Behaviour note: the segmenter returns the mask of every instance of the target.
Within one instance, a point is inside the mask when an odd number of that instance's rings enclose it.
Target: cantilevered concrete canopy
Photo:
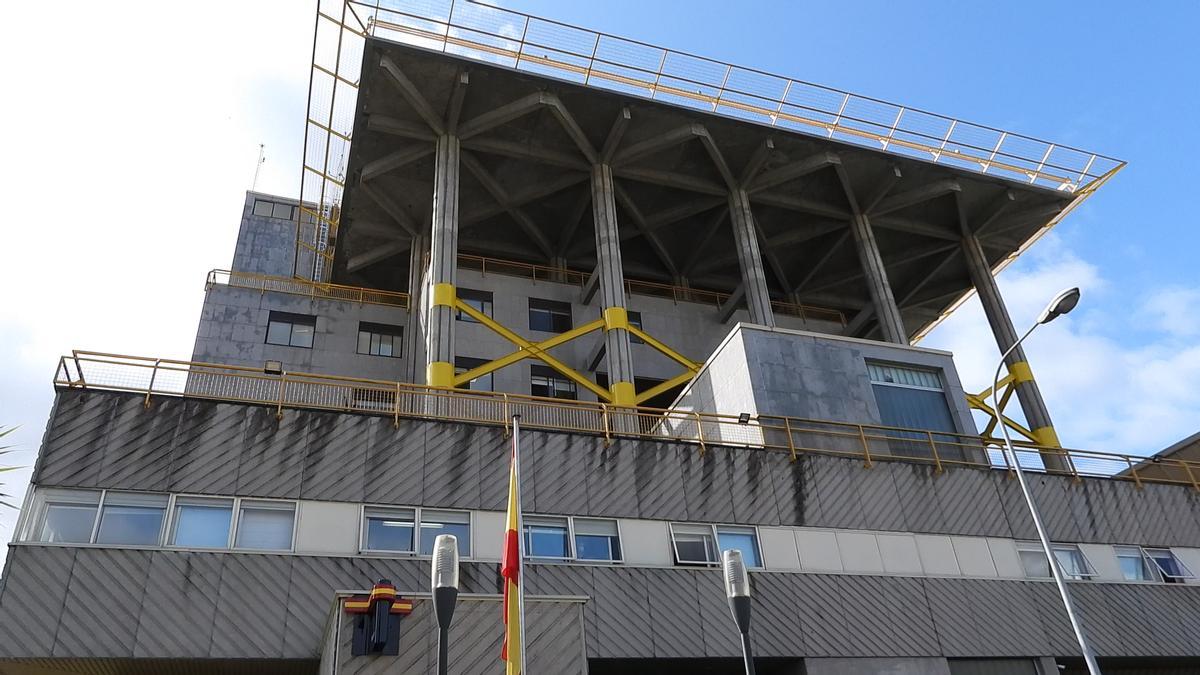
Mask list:
[[[428,229],[432,214],[435,130],[456,131],[462,146],[458,251],[590,271],[596,264],[589,175],[593,163],[612,163],[625,277],[735,293],[743,283],[729,210],[731,190],[742,187],[748,193],[771,298],[841,309],[852,318],[849,333],[869,337],[878,334],[869,285],[851,227],[857,213],[868,219],[907,333],[915,336],[972,287],[963,246],[965,232],[977,235],[990,267],[1014,254],[1070,204],[1075,195],[813,136],[593,88],[373,38],[367,38],[335,260],[334,281],[394,289],[407,287],[410,240]]]

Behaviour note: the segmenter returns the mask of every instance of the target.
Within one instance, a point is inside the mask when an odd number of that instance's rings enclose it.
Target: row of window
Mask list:
[[[252,211],[254,216],[266,217],[294,221],[301,215],[298,205],[277,202],[261,199],[255,199],[253,204]],[[315,220],[310,213],[303,213],[303,221],[307,223],[311,223]]]
[[[1128,581],[1179,583],[1195,578],[1191,571],[1168,549],[1131,546],[1115,546],[1115,551],[1119,568],[1123,578]],[[1051,550],[1064,578],[1075,580],[1086,580],[1096,577],[1095,569],[1079,546],[1067,544],[1053,544]],[[1052,578],[1049,562],[1040,544],[1035,542],[1018,542],[1017,548],[1026,577],[1038,579]]]

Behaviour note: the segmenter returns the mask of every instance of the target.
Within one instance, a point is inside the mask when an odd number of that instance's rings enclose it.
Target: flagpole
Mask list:
[[[521,508],[522,487],[520,462],[519,427],[520,414],[514,414],[512,419],[513,425],[513,459],[516,482],[517,499],[518,557],[519,580],[518,587],[518,607],[520,626],[520,647],[521,675],[528,675],[526,651],[525,588],[527,581],[524,551],[523,508]]]

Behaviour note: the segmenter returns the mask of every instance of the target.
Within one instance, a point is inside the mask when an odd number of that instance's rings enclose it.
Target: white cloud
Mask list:
[[[1200,336],[1200,288],[1192,288],[1173,286],[1156,291],[1149,295],[1141,309],[1140,316],[1146,319],[1151,325],[1159,330],[1175,336],[1183,338]]]
[[[1060,240],[1051,235],[998,279],[1018,332],[1030,326],[1046,303],[1060,290],[1075,284],[1082,289],[1082,301],[1075,312],[1039,329],[1026,343],[1026,351],[1062,441],[1068,447],[1111,452],[1150,454],[1195,431],[1200,414],[1200,345],[1188,339],[1196,334],[1186,321],[1186,307],[1198,304],[1200,289],[1175,288],[1166,293],[1149,293],[1134,305],[1158,319],[1154,330],[1135,337],[1130,334],[1131,316],[1138,312],[1119,300],[1099,269],[1065,249]],[[921,344],[953,351],[964,385],[973,392],[989,387],[999,354],[978,299],[971,299]]]

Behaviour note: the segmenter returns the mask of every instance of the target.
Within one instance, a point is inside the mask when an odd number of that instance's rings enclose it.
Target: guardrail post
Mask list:
[[[507,393],[502,394],[503,399],[503,417],[504,437],[507,438],[511,436],[511,430],[510,423],[512,418],[509,397]]]
[[[704,436],[703,434],[702,419],[699,412],[693,414],[695,414],[697,425],[697,434],[699,443],[701,448],[700,451],[701,457],[706,453],[706,446]]]
[[[1197,481],[1197,478],[1194,474],[1189,464],[1184,460],[1183,466],[1188,477],[1194,488],[1198,492],[1200,492],[1200,482]]]
[[[73,359],[75,363],[77,371],[78,379],[81,386],[85,387],[87,386],[81,366],[79,359],[78,354],[73,352]]]
[[[1130,472],[1133,477],[1136,486],[1139,490],[1143,488],[1142,482],[1132,461],[1130,457],[1126,456],[1125,458]]]
[[[285,396],[286,384],[286,371],[280,375],[280,384],[278,401],[277,406],[277,415],[276,413],[277,420],[281,420],[283,415],[282,409]]]
[[[859,425],[860,439],[862,443],[864,455],[864,468],[871,468],[873,464],[870,453],[868,440],[865,433],[865,428],[861,425]]]
[[[401,386],[399,382],[396,382],[396,388],[394,402],[394,428],[399,428],[399,427],[401,392]]]
[[[144,409],[150,409],[151,395],[157,374],[157,370],[161,362],[161,359],[156,359],[152,370],[152,374],[148,385],[144,402]]]
[[[784,417],[785,429],[791,461],[794,463],[797,459],[797,453],[792,436],[792,432],[790,424],[790,420],[788,417]]]
[[[610,424],[608,408],[607,404],[601,403],[601,409],[602,423],[605,441],[604,443],[604,447],[608,447],[611,445]]]
[[[935,474],[941,474],[943,471],[943,467],[932,432],[926,431],[935,464]]]

